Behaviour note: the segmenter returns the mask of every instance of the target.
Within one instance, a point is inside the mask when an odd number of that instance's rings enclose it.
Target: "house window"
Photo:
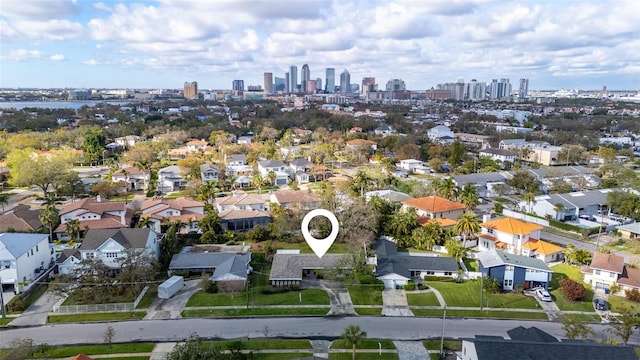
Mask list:
[[[2,263],[2,268],[7,269],[9,269],[11,264],[12,263],[8,260],[4,260]]]
[[[173,215],[173,211],[167,211],[167,216],[172,216]]]
[[[31,256],[33,256],[34,252],[32,248],[30,251],[31,251]]]
[[[452,276],[452,272],[444,272],[444,275],[447,276]]]
[[[40,251],[39,250],[38,245],[36,245],[35,249],[36,247],[36,252]]]
[[[116,258],[118,257],[118,253],[116,252],[109,252],[105,253],[105,255],[107,258]]]
[[[426,273],[428,276],[433,275],[435,275],[435,272],[431,271],[427,271]]]
[[[597,275],[601,275],[601,270],[596,270],[595,273]]]
[[[612,272],[609,273],[610,278],[614,278],[616,274]]]
[[[93,252],[87,252],[86,254],[86,258],[89,259],[94,259],[95,255]]]
[[[513,284],[513,280],[507,279],[505,279],[504,282],[504,287],[511,287]]]
[[[494,230],[490,228],[488,228],[487,231],[488,234],[494,234]]]

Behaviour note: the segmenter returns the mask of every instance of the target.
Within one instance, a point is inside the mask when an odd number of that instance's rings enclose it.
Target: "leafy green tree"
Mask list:
[[[263,186],[264,184],[264,179],[260,173],[258,172],[257,172],[253,174],[252,179],[252,184],[254,188],[258,189],[258,193],[260,194]]]
[[[480,221],[475,213],[471,212],[468,212],[463,214],[459,217],[457,222],[453,229],[455,233],[463,237],[463,242],[466,243],[468,237],[480,232],[481,228],[480,225]]]
[[[466,252],[466,250],[462,244],[458,241],[454,239],[448,239],[445,243],[445,247],[447,250],[449,256],[455,258],[458,262],[465,256]]]
[[[84,151],[84,157],[89,163],[94,164],[102,157],[105,150],[106,138],[104,134],[102,129],[98,128],[93,128],[84,132],[84,139],[82,147]]]
[[[629,313],[623,313],[617,317],[616,321],[609,322],[610,327],[607,331],[618,337],[622,339],[624,345],[626,345],[636,329],[640,323],[640,321],[637,316]]]
[[[433,224],[439,228],[439,224],[436,222],[431,222],[426,225],[420,226],[414,229],[411,234],[411,239],[413,247],[419,250],[425,250],[430,251],[436,243],[436,236],[434,236],[434,227],[430,226]]]
[[[533,204],[535,201],[535,193],[531,192],[528,192],[523,195],[523,199],[529,204],[529,208],[528,212],[531,213],[532,213],[532,208]]]
[[[506,184],[518,190],[522,193],[523,192],[531,192],[535,193],[535,192],[538,187],[538,183],[532,174],[526,171],[517,171],[512,178],[507,180]]]
[[[361,330],[359,326],[355,325],[348,325],[343,332],[341,336],[344,340],[352,345],[352,360],[356,360],[356,349],[359,342],[363,339],[367,337],[367,333]]]
[[[466,157],[467,150],[465,146],[460,141],[455,141],[451,146],[451,152],[448,160],[452,168],[456,167],[462,163]]]
[[[166,356],[165,360],[186,360],[209,359],[225,359],[226,355],[216,346],[205,343],[198,337],[195,335],[191,335],[187,341],[174,347],[174,349]]]
[[[569,339],[580,339],[585,340],[595,336],[594,330],[584,321],[576,317],[561,316],[560,321],[562,324],[562,328],[565,333],[565,337]]]
[[[388,229],[390,233],[397,241],[399,245],[407,246],[411,235],[414,230],[419,227],[418,219],[416,211],[413,209],[405,211],[399,211],[392,215],[388,224]]]
[[[373,180],[365,171],[360,169],[356,173],[353,178],[352,185],[352,189],[361,196],[364,196],[364,192],[368,191],[369,187]]]
[[[84,185],[76,172],[69,171],[62,173],[53,180],[52,184],[54,189],[57,196],[70,196],[74,199],[79,196],[85,192]]]
[[[66,233],[69,237],[69,241],[72,242],[78,239],[80,234],[80,224],[79,220],[75,219],[71,220],[66,223]]]
[[[55,180],[57,178],[69,170],[75,158],[74,154],[56,153],[46,155],[39,155],[34,149],[25,149],[23,150],[15,150],[8,154],[7,159],[7,163],[11,176],[9,179],[9,183],[15,186],[36,186],[42,190],[44,197],[47,197],[49,188]]]
[[[477,188],[472,184],[468,182],[459,192],[460,196],[459,197],[461,201],[465,206],[467,210],[473,210],[479,203],[480,198],[478,194]]]
[[[458,196],[458,189],[453,178],[449,177],[435,184],[436,188],[435,188],[437,195],[445,198],[451,200],[456,200]]]

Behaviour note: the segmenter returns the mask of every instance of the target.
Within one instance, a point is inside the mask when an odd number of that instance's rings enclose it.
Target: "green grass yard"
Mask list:
[[[310,353],[302,353],[296,352],[298,353],[253,353],[251,359],[256,360],[283,360],[303,358],[310,357],[314,354]]]
[[[273,249],[299,249],[301,254],[309,254],[313,253],[313,252],[306,242],[305,242],[300,234],[300,243],[291,243],[280,241],[273,241],[272,244]],[[355,248],[345,243],[338,242],[334,242],[330,248],[326,253],[336,254],[353,253],[361,250],[361,247]]]
[[[214,317],[231,317],[254,316],[300,316],[304,315],[311,316],[325,316],[331,308],[327,307],[325,308],[260,308],[248,309],[244,308],[240,309],[218,309],[196,310],[185,310],[181,313],[183,317],[205,317],[209,316]]]
[[[582,274],[579,268],[564,264],[559,264],[552,267],[553,272],[552,276],[552,280],[549,285],[551,295],[560,310],[567,311],[583,311],[594,312],[594,308],[592,303],[593,295],[593,290],[587,285],[582,283]],[[565,278],[569,278],[582,284],[585,285],[586,293],[585,301],[569,301],[561,294],[560,285],[560,281]]]
[[[636,314],[640,313],[640,303],[633,302],[629,300],[627,300],[624,296],[610,295],[607,300],[609,308],[612,312],[622,313],[627,312],[632,314]]]
[[[247,340],[249,341],[242,340],[243,345],[245,350],[262,350],[307,349],[312,349],[311,343],[307,340],[303,339],[286,340],[272,339],[266,340]],[[226,348],[229,344],[235,342],[232,340],[227,340],[223,341],[203,341],[207,344],[214,344],[219,346],[222,348]]]
[[[371,353],[356,353],[356,360],[398,360],[398,353],[383,353],[379,355],[377,352]],[[329,360],[352,360],[352,352],[345,352],[343,353],[329,353]]]
[[[262,285],[254,288],[252,292],[226,293],[209,293],[197,292],[190,298],[186,306],[188,307],[211,306],[246,306],[247,303],[257,305],[330,305],[328,295],[324,290],[316,289],[304,289],[300,291],[290,291],[285,293],[271,294],[261,294]]]
[[[477,318],[486,318],[509,319],[545,320],[549,320],[546,314],[542,312],[522,312],[504,311],[456,310],[446,310],[446,317]],[[443,309],[412,309],[414,316],[435,317],[443,317]]]
[[[441,306],[436,296],[433,292],[428,292],[426,293],[406,293],[408,304],[410,306]]]
[[[379,316],[381,315],[382,307],[372,308],[365,308],[359,307],[361,308],[356,307],[355,310],[358,315],[363,316]]]
[[[468,271],[478,271],[478,263],[477,261],[473,259],[466,258],[464,259],[463,259],[465,266],[466,266]]]
[[[93,355],[109,354],[148,353],[152,351],[155,345],[154,343],[148,342],[146,343],[136,343],[112,344],[112,349],[108,349],[108,345],[101,344],[99,345],[85,345],[75,346],[55,347],[48,350],[44,355],[45,358],[61,358],[74,356],[78,354]]]
[[[444,299],[447,306],[466,307],[480,307],[480,281],[466,281],[462,283],[450,282],[428,282],[427,285],[434,288],[440,292]],[[506,293],[492,294],[485,292],[483,296],[483,305],[494,308],[509,308],[532,309],[536,309],[537,302],[534,298],[514,293]]]
[[[382,344],[381,345],[382,349],[397,349],[391,340],[383,339],[362,339],[357,345],[357,349],[378,349],[379,347],[378,343]],[[330,346],[330,349],[350,349],[352,348],[351,344],[343,339],[339,339],[333,341]]]
[[[453,351],[458,351],[462,350],[462,341],[458,340],[444,340],[443,345],[444,349],[455,350]],[[424,347],[428,350],[440,350],[441,340],[437,339],[427,340],[423,341]]]
[[[63,315],[49,315],[47,318],[47,324],[66,323],[84,322],[101,321],[117,321],[140,320],[147,314],[143,311],[126,311],[124,312],[92,313],[83,313]]]
[[[383,305],[382,297],[382,293],[378,286],[354,285],[348,285],[347,288],[349,292],[353,305]]]

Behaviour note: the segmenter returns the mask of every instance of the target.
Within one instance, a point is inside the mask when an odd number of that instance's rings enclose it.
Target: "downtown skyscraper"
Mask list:
[[[297,75],[298,71],[297,70],[297,66],[293,65],[289,67],[289,84],[288,91],[291,93],[296,93],[297,91],[297,79],[298,81]]]
[[[304,64],[302,67],[301,72],[301,92],[307,95],[310,91],[309,90],[309,85],[308,83],[310,79],[311,81],[310,74],[310,70],[308,64]]]
[[[335,68],[326,68],[325,93],[334,93],[335,91]]]
[[[270,72],[265,72],[263,81],[264,83],[264,89],[265,93],[269,94],[273,94],[274,93],[273,84],[273,74]]]
[[[344,94],[346,93],[350,93],[351,91],[350,76],[350,74],[346,68],[341,74],[340,77],[340,92]]]

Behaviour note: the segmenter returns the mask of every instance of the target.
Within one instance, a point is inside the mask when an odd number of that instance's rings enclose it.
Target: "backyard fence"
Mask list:
[[[62,305],[66,298],[59,300],[53,307],[53,312],[62,313],[76,313],[97,312],[120,311],[134,310],[147,292],[149,287],[145,286],[133,302],[127,303],[90,304],[84,305]]]
[[[521,213],[505,209],[503,211],[503,215],[514,218],[518,219],[523,220],[547,227],[549,226],[549,221]]]

